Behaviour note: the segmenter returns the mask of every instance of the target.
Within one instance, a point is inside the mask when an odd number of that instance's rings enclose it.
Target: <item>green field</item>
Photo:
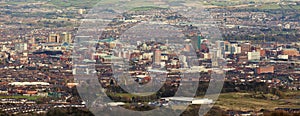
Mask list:
[[[239,92],[233,93],[221,93],[215,105],[216,106],[221,108],[224,110],[239,110],[246,111],[253,110],[258,111],[262,109],[273,110],[277,108],[300,108],[300,91],[291,91],[289,92],[284,92],[284,97],[279,99],[279,97],[275,95],[271,94],[255,93],[243,93]],[[129,94],[125,93],[117,93],[115,94],[108,94],[111,96],[118,96],[128,98],[136,97],[136,95]],[[199,96],[199,98],[203,98],[203,96]]]
[[[2,2],[3,5],[3,3],[5,4],[14,5],[18,5],[31,3],[40,2],[51,4],[56,6],[64,8],[69,7],[75,7],[86,8],[90,8],[96,4],[100,1],[102,0],[70,0],[66,1],[62,0],[50,0],[46,1],[42,0],[27,0],[25,1],[12,1]]]
[[[106,94],[112,96],[125,97],[129,97],[127,98],[142,96],[155,95],[151,92],[147,92],[149,93],[138,93],[134,94],[126,93],[108,93]]]
[[[51,5],[62,8],[68,8],[72,7],[83,8],[91,8],[95,6],[97,6],[112,4],[117,6],[119,5],[123,5],[127,8],[131,9],[131,8],[147,6],[156,6],[155,2],[143,1],[133,1],[129,2],[116,0],[67,0],[69,1],[61,0],[50,0],[46,1],[42,0],[27,0],[25,1],[11,1],[1,2],[1,4],[5,4],[16,5],[24,4],[36,2],[42,2],[48,4],[46,5]],[[265,1],[255,0],[249,0],[245,1],[237,0],[221,0],[215,1],[217,0],[213,0],[209,1],[201,1],[202,4],[205,5],[220,7],[227,7],[243,5],[254,4],[261,4],[260,6],[254,7],[249,7],[247,8],[252,8],[264,10],[275,10],[282,9],[277,3],[278,0],[269,0]],[[283,9],[291,9],[300,10],[300,5],[292,6],[291,7],[287,5],[282,5]],[[169,3],[178,2],[182,3],[195,2],[193,1],[186,1],[170,0],[168,1]]]
[[[152,6],[145,6],[143,7],[137,7],[130,10],[135,11],[145,11],[155,9],[164,9],[164,8]]]
[[[216,106],[218,106],[226,110],[245,110],[243,111],[253,110],[260,111],[258,110],[264,109],[273,110],[277,108],[300,108],[300,99],[298,98],[294,98],[295,96],[299,96],[300,94],[299,90],[298,92],[291,92],[285,93],[288,98],[284,99],[273,100],[269,99],[264,99],[253,97],[249,97],[252,96],[254,94],[254,96],[257,94],[251,93],[227,93],[221,94],[217,102],[216,101]],[[275,95],[268,94],[264,94],[264,96],[270,97]]]
[[[40,98],[43,98],[39,96],[0,96],[0,99],[22,99],[33,100],[34,101]]]

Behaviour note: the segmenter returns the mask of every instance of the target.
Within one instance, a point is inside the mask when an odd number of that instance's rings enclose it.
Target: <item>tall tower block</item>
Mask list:
[[[202,36],[199,34],[197,38],[197,49],[199,50],[201,47],[202,40]]]
[[[161,50],[158,49],[154,51],[153,63],[156,65],[159,65],[161,62]]]

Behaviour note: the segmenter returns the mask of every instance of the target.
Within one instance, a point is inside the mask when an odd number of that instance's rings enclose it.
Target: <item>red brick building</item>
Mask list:
[[[239,55],[238,58],[238,63],[241,64],[248,62],[248,56],[246,55]]]
[[[284,49],[286,50],[282,50],[281,54],[283,55],[294,56],[299,56],[299,51],[298,51],[295,49]]]
[[[270,73],[274,73],[274,66],[263,66],[256,69],[257,74],[263,74]]]
[[[249,43],[244,43],[240,45],[241,49],[241,53],[244,54],[248,53],[246,52],[251,52],[251,44]]]

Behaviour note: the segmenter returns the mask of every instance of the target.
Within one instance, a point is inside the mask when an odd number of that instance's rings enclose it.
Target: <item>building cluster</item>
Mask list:
[[[217,57],[225,58],[227,63],[224,69],[228,72],[225,80],[242,83],[249,82],[263,82],[267,83],[271,87],[277,88],[278,87],[285,87],[289,89],[295,90],[299,90],[299,74],[298,70],[299,64],[299,48],[298,43],[284,44],[276,42],[256,43],[252,43],[240,41],[236,42],[221,41],[217,41],[216,43],[221,48],[217,54]],[[201,53],[200,57],[204,60],[209,59],[209,55],[205,55],[205,53]],[[207,49],[204,47],[199,50],[203,49]]]
[[[158,84],[164,83],[167,85],[177,87],[182,83],[199,82],[197,75],[183,76],[184,73],[197,74],[201,74],[200,79],[201,82],[209,82],[211,78],[209,75],[216,71],[214,67],[219,67],[226,72],[225,81],[237,84],[242,84],[254,82],[265,83],[270,88],[286,88],[292,90],[300,90],[300,52],[300,43],[261,42],[261,43],[246,41],[212,41],[205,35],[208,30],[204,30],[200,33],[196,26],[191,25],[186,18],[170,11],[171,10],[151,10],[143,12],[133,11],[115,18],[101,34],[99,40],[95,41],[89,41],[79,39],[81,38],[89,38],[93,35],[81,36],[74,36],[74,29],[66,28],[46,29],[34,29],[29,32],[30,24],[24,26],[22,22],[17,23],[11,20],[10,25],[0,25],[1,38],[0,47],[0,106],[2,111],[10,113],[43,112],[51,108],[60,107],[83,107],[84,102],[78,98],[75,86],[86,82],[78,82],[74,81],[74,75],[87,74],[96,74],[99,78],[100,83],[107,89],[112,86],[117,86],[122,80],[129,77],[141,85],[146,84],[152,81]],[[257,34],[257,29],[265,29],[274,28],[289,30],[299,30],[299,25],[297,21],[290,20],[280,23],[273,18],[275,16],[260,12],[251,13],[245,12],[227,11],[223,9],[213,9],[212,12],[213,17],[219,20],[225,20],[226,25],[220,29],[226,29],[225,35],[237,35],[248,34],[247,31],[239,32],[245,29]],[[159,39],[163,41],[156,41],[153,37],[146,36],[144,32],[136,33],[150,38],[143,38],[147,41],[126,37],[122,39],[132,39],[130,44],[124,44],[119,38],[129,29],[142,22],[147,21],[167,25],[179,28],[176,32],[182,33],[186,36],[178,39],[170,38]],[[81,48],[74,48],[81,43],[94,43],[96,46],[96,52],[88,48],[91,46],[78,46]],[[74,58],[81,61],[80,69],[85,69],[80,72],[72,62]],[[38,20],[35,18],[25,18],[21,21],[34,23],[33,19]],[[121,75],[117,78],[113,77],[115,73],[121,73],[125,71],[128,75]],[[19,17],[12,18],[9,16],[2,16],[2,20],[9,18],[15,20],[19,20]],[[265,28],[253,28],[257,23],[262,24]],[[78,14],[83,15],[85,11],[79,8]],[[213,59],[222,60],[227,63],[214,62]],[[61,11],[53,11],[49,9],[45,11],[60,13]],[[95,69],[90,69],[90,64],[95,65]],[[8,7],[2,9],[7,12],[10,11]],[[203,19],[203,22],[208,22],[209,19]],[[125,84],[129,85],[134,83],[126,82]],[[7,6],[12,8],[21,6]],[[85,21],[92,21],[92,19],[86,19]],[[79,53],[74,54],[73,50]],[[289,109],[278,109],[281,110],[291,110]],[[39,17],[38,21],[43,21]],[[30,100],[36,98],[38,100]]]

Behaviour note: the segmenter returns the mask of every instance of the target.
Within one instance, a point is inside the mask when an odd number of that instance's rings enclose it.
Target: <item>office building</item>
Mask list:
[[[64,32],[60,34],[60,37],[62,44],[63,42],[72,43],[72,35],[70,33]]]
[[[153,62],[155,65],[160,65],[161,61],[161,50],[158,49],[154,51]]]
[[[60,37],[60,35],[58,34],[49,34],[48,41],[46,42],[55,43],[60,43],[61,42]]]
[[[248,60],[260,60],[260,52],[256,52],[255,51],[251,52],[248,52]]]

